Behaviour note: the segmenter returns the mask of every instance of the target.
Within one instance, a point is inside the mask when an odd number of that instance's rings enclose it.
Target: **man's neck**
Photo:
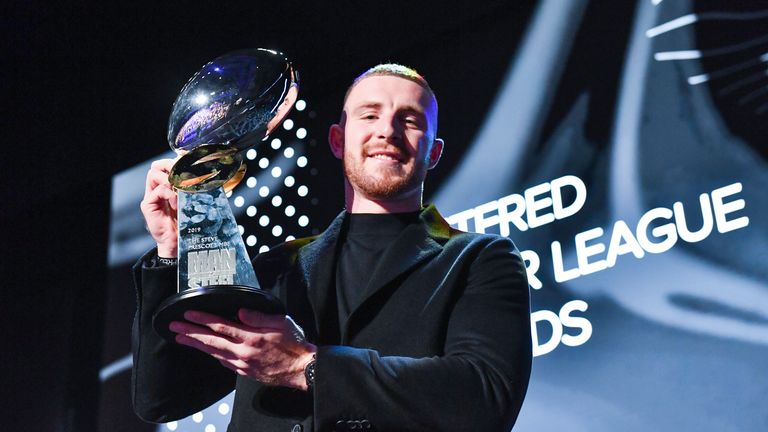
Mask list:
[[[365,213],[374,214],[397,213],[404,213],[420,211],[422,206],[422,195],[420,189],[406,196],[389,199],[379,199],[368,197],[354,190],[348,184],[345,190],[345,197],[346,211],[349,213]]]

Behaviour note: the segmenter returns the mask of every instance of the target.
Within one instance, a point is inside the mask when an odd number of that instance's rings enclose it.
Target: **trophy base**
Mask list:
[[[219,285],[188,289],[166,299],[158,308],[153,317],[153,327],[158,334],[168,341],[174,342],[176,334],[169,330],[169,324],[173,321],[185,321],[183,314],[189,310],[195,310],[217,315],[234,322],[239,322],[238,311],[242,308],[255,310],[267,314],[285,314],[285,308],[278,298],[265,290],[241,285]]]

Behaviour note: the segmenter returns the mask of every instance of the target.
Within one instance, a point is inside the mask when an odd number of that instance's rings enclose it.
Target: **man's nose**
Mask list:
[[[402,132],[400,128],[396,118],[393,116],[381,116],[377,124],[377,134],[379,138],[388,140],[393,139],[397,139],[401,138]]]

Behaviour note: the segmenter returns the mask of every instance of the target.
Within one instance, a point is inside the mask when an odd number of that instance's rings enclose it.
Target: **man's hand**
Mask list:
[[[197,311],[188,311],[183,315],[188,322],[173,321],[170,325],[170,329],[177,333],[176,339],[178,343],[198,349],[214,357],[224,366],[241,375],[248,376],[268,385],[289,387],[306,390],[307,385],[303,370],[313,358],[318,348],[305,340],[303,331],[288,315],[269,315],[250,310],[241,309],[237,315],[242,324],[235,323],[215,315]]]
[[[172,159],[162,159],[152,163],[151,167],[147,175],[146,182],[145,194],[140,206],[142,212],[144,216],[147,228],[157,245],[158,249],[158,256],[168,258],[176,257],[178,244],[177,235],[177,211],[178,199],[168,180],[169,172],[176,160]]]

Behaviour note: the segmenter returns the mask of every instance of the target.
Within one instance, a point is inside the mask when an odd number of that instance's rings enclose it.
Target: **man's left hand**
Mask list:
[[[303,330],[287,315],[269,315],[242,308],[237,315],[241,323],[236,323],[215,315],[197,311],[185,311],[184,318],[189,322],[175,321],[170,324],[170,329],[176,333],[176,342],[202,351],[217,359],[222,365],[241,375],[248,376],[268,385],[289,387],[306,390],[307,385],[303,370],[312,359],[318,348],[305,340]]]

